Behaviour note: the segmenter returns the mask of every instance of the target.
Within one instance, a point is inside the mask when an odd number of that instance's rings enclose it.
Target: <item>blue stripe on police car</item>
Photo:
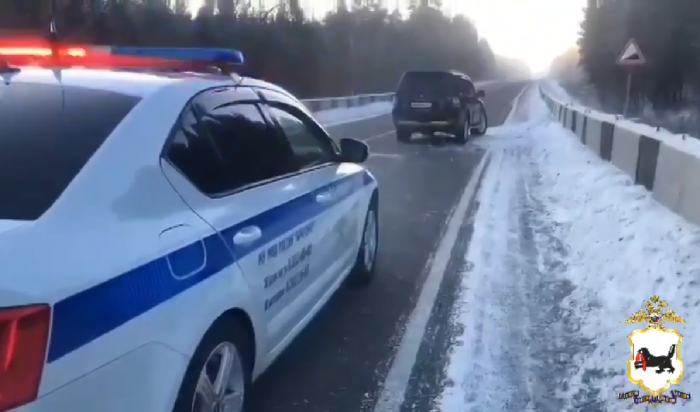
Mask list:
[[[226,229],[221,234],[214,234],[175,251],[57,302],[53,309],[52,333],[46,362],[53,362],[104,335],[218,273],[236,261],[229,250],[233,250],[236,259],[240,259],[296,227],[312,219],[375,180],[369,173],[365,172],[337,181],[264,212]],[[263,229],[263,236],[253,244],[243,247],[233,244],[231,235],[242,228],[253,224]],[[352,188],[345,191],[332,202],[321,204],[315,201],[316,194],[340,186]],[[185,273],[201,264],[204,244],[205,266],[194,275],[177,278],[172,273]]]

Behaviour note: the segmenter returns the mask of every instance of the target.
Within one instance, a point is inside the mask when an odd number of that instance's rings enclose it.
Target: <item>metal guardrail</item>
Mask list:
[[[378,94],[368,94],[343,97],[320,98],[312,99],[303,99],[301,100],[311,112],[316,112],[329,109],[355,107],[361,106],[377,102],[381,102],[392,101],[394,97],[394,92]]]

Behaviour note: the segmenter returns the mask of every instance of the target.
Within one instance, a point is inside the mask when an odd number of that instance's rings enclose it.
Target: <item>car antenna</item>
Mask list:
[[[58,31],[56,23],[56,0],[49,0],[50,8],[49,13],[49,31],[47,37],[54,61],[58,61],[59,37]],[[57,80],[61,83],[61,70],[59,69],[57,70],[52,70]],[[65,89],[61,88],[62,99],[65,104]]]
[[[59,38],[58,34],[55,15],[56,15],[56,0],[49,0],[50,3],[49,26],[48,40],[52,49],[54,55],[55,57],[58,45]]]

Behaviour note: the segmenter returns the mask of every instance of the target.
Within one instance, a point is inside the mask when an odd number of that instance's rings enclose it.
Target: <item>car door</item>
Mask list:
[[[206,149],[215,153],[207,169],[196,175],[181,173],[189,178],[189,183],[173,178],[179,192],[192,208],[218,232],[233,254],[246,279],[255,301],[256,315],[266,326],[264,333],[268,352],[274,350],[306,315],[292,305],[294,289],[302,286],[311,273],[310,259],[312,254],[315,235],[314,229],[318,219],[314,200],[308,195],[318,188],[298,170],[292,154],[260,110],[258,95],[249,89],[220,88],[199,94],[186,110],[186,121],[177,127],[195,129],[192,133],[207,141]],[[178,143],[174,141],[166,155],[173,168],[182,172],[188,167],[177,158],[177,148],[190,142]]]
[[[315,198],[324,204],[324,211],[316,229],[319,245],[313,256],[313,263],[318,270],[312,282],[307,282],[307,288],[299,290],[300,304],[307,305],[309,309],[342,280],[354,263],[360,238],[360,229],[364,221],[364,210],[361,206],[362,201],[359,189],[363,184],[362,168],[357,165],[339,162],[339,151],[330,137],[300,105],[280,94],[264,91],[262,95],[266,98],[268,111],[278,126],[280,132],[288,143],[297,160],[299,169],[320,185]]]

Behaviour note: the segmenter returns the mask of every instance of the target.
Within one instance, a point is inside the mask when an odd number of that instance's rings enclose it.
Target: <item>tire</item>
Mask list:
[[[463,125],[459,127],[455,133],[455,136],[459,144],[465,144],[468,142],[469,138],[469,134],[470,130],[468,126],[469,124],[469,120],[467,117],[467,119]]]
[[[363,227],[362,238],[355,263],[350,273],[349,278],[350,283],[354,286],[363,286],[368,284],[375,278],[376,264],[376,259],[378,251],[379,239],[378,199],[378,193],[376,189],[371,198]],[[368,241],[373,242],[373,244],[368,244]]]
[[[237,391],[241,391],[240,409],[232,409],[241,412],[246,412],[250,399],[251,377],[254,359],[253,341],[242,322],[232,317],[221,317],[208,331],[203,338],[190,361],[176,400],[173,412],[199,412],[198,406],[201,406],[202,398],[197,391],[199,377],[207,363],[215,367],[217,361],[223,362],[225,357],[224,352],[234,350],[239,356],[233,359],[230,370],[232,374],[229,380],[229,387],[235,387]],[[215,369],[208,372],[214,372],[218,374],[219,369]]]
[[[412,132],[409,130],[404,129],[400,128],[396,128],[396,132],[397,140],[401,142],[406,142],[410,141],[411,136]]]
[[[484,107],[482,105],[481,113],[482,117],[482,120],[479,126],[477,127],[472,128],[471,134],[475,136],[482,136],[486,134],[488,127],[488,119],[486,111]]]

